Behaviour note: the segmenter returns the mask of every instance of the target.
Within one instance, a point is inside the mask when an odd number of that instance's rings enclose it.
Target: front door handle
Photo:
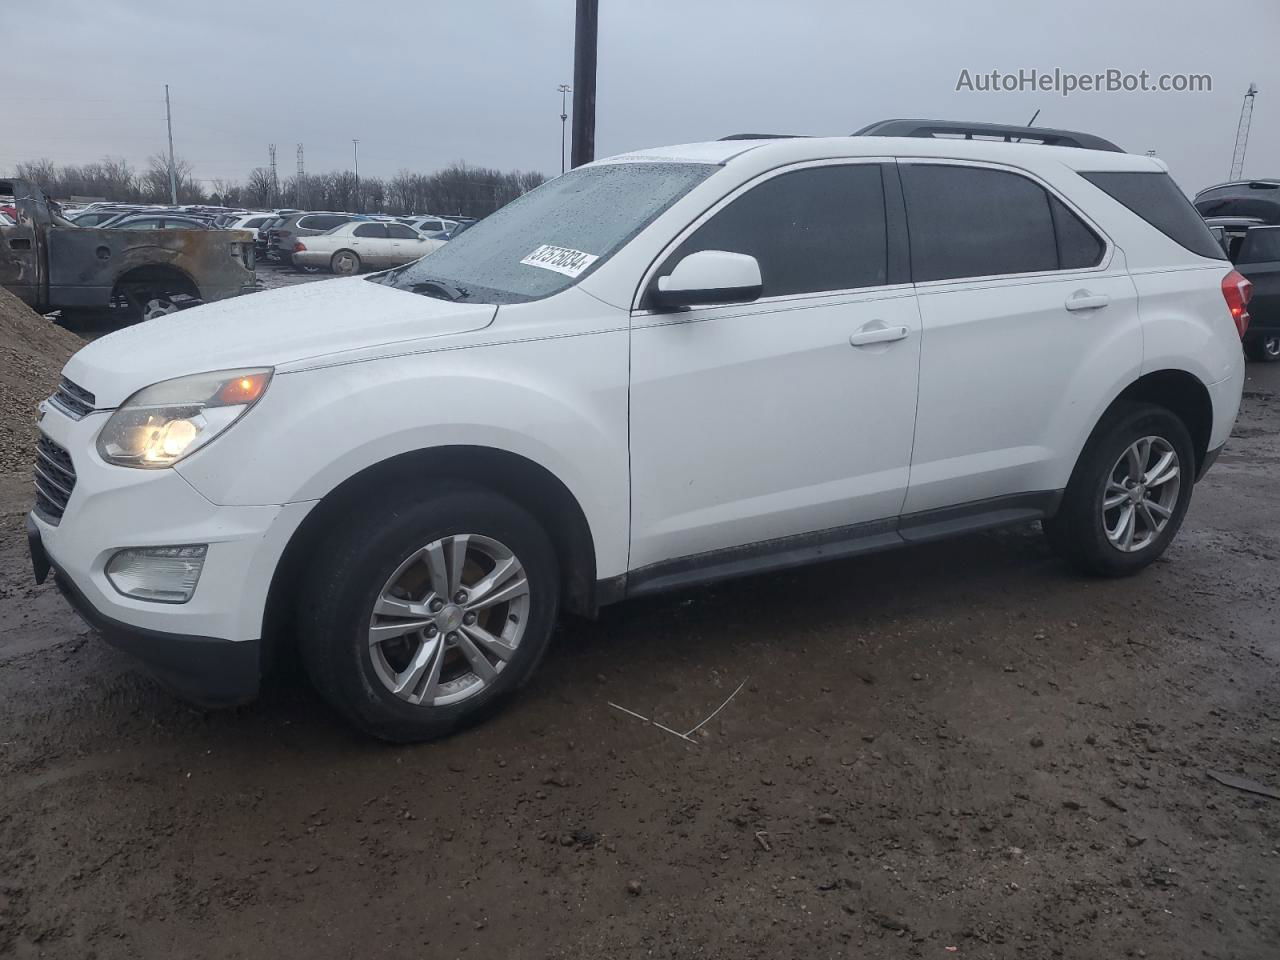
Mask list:
[[[901,340],[908,336],[910,330],[905,326],[885,326],[879,321],[874,321],[849,337],[849,343],[855,347],[891,342]]]
[[[1065,301],[1065,308],[1069,311],[1077,311],[1097,309],[1104,307],[1109,303],[1109,296],[1100,294],[1096,295],[1092,294],[1085,290],[1078,290]]]

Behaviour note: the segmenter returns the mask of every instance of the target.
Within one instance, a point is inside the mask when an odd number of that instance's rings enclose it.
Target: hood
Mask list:
[[[358,350],[368,360],[369,349],[479,330],[492,322],[498,308],[491,304],[453,303],[387,287],[359,278],[342,278],[232,298],[140,323],[94,341],[74,355],[64,369],[64,376],[95,394],[97,408],[114,408],[139,389],[156,382],[195,373],[254,366],[276,366]]]

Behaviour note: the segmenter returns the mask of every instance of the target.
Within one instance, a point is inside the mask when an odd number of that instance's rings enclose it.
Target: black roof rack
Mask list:
[[[752,140],[763,139],[781,139],[798,138],[806,135],[794,135],[770,133],[739,133],[718,138],[722,141]]]
[[[1009,142],[1027,142],[1055,146],[1064,146],[1124,153],[1123,149],[1111,142],[1095,135],[1051,128],[1007,125],[978,122],[910,119],[892,119],[871,124],[855,132],[853,136],[883,136],[933,138],[939,137],[996,138]]]

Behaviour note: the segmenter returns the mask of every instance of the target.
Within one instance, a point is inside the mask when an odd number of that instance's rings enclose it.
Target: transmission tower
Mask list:
[[[269,206],[274,208],[277,204],[278,192],[277,164],[276,157],[276,145],[273,143],[268,145],[269,157],[269,162],[271,181],[271,193]]]
[[[1251,83],[1244,97],[1237,130],[1229,179],[1233,181],[1242,178],[1252,113],[1257,92],[1256,84]]]
[[[304,208],[303,196],[304,170],[304,149],[303,144],[299,143],[296,148],[296,152],[297,168],[295,186],[295,205],[300,209]]]

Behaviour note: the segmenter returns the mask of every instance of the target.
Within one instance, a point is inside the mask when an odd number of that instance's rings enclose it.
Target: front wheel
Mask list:
[[[539,523],[515,503],[491,492],[457,486],[425,496],[407,493],[349,517],[319,548],[299,599],[299,644],[305,666],[320,694],[363,731],[392,742],[415,742],[441,737],[488,714],[528,678],[547,648],[558,610],[559,575],[555,551]]]
[[[1246,353],[1250,359],[1262,362],[1275,362],[1280,359],[1280,334],[1265,336],[1246,345]]]
[[[1183,422],[1166,409],[1151,404],[1132,404],[1113,411],[1090,439],[1072,475],[1057,514],[1043,525],[1053,548],[1085,573],[1104,576],[1121,576],[1136,573],[1158,558],[1176,535],[1189,504],[1196,473],[1192,440]]]
[[[330,267],[333,273],[338,275],[349,276],[357,274],[361,268],[361,259],[354,251],[346,250],[340,250],[331,257]]]

